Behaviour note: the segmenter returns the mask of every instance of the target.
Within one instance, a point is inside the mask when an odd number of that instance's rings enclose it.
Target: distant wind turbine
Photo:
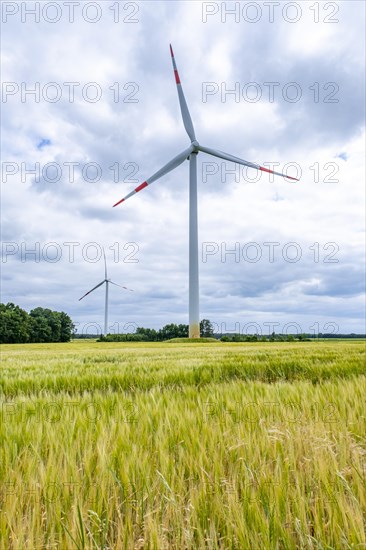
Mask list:
[[[198,152],[203,152],[213,156],[262,171],[267,172],[294,180],[298,181],[298,179],[269,169],[254,163],[239,158],[223,152],[200,145],[196,139],[193,125],[183,91],[174,56],[171,44],[170,49],[183,123],[186,131],[191,141],[190,146],[185,150],[174,158],[154,174],[113,206],[117,206],[158,179],[171,171],[188,159],[190,163],[189,176],[190,181],[189,190],[189,338],[200,338],[199,299],[199,280],[198,257],[198,225],[197,202],[197,165],[196,160]]]
[[[112,284],[121,288],[132,291],[126,287],[118,284],[114,282],[110,279],[108,279],[107,271],[107,267],[105,251],[103,247],[103,251],[105,270],[105,276],[104,280],[90,290],[79,299],[79,301],[81,300],[98,288],[104,284],[106,284],[105,291],[105,304],[104,327],[104,337],[107,333],[108,329],[108,310],[109,288],[109,284]]]

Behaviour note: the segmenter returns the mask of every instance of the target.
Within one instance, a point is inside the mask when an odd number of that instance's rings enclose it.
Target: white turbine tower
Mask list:
[[[112,284],[126,290],[131,290],[124,286],[118,284],[114,282],[110,279],[108,279],[107,271],[107,267],[105,251],[103,247],[103,251],[105,270],[105,276],[104,280],[94,287],[80,298],[79,297],[79,301],[85,297],[104,284],[106,285],[105,290],[105,304],[104,327],[104,336],[106,336],[108,329],[108,311],[109,289],[109,284]]]
[[[171,44],[170,49],[178,94],[183,123],[191,142],[190,146],[185,150],[174,158],[149,178],[113,206],[117,206],[136,193],[140,191],[155,181],[171,171],[188,159],[190,163],[189,176],[190,181],[189,190],[189,338],[200,338],[199,299],[198,242],[197,188],[197,168],[196,157],[199,152],[203,152],[216,157],[259,170],[291,179],[297,181],[298,179],[266,168],[256,163],[250,162],[223,152],[200,145],[196,139],[194,128],[185,98],[173,53]]]

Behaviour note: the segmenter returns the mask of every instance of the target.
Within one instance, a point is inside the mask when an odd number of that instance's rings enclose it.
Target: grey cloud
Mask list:
[[[168,322],[186,322],[188,306],[188,163],[116,209],[111,205],[138,184],[126,181],[129,170],[122,171],[121,182],[115,183],[109,168],[114,162],[138,164],[137,182],[142,182],[188,144],[181,121],[168,45],[172,40],[186,96],[200,141],[254,161],[277,160],[282,163],[303,158],[317,160],[325,146],[331,158],[348,156],[347,169],[339,184],[328,187],[310,181],[308,172],[296,187],[280,181],[271,184],[265,179],[251,185],[228,178],[224,184],[218,174],[203,184],[199,171],[200,240],[232,241],[298,241],[304,250],[316,240],[341,242],[340,265],[315,264],[307,257],[296,264],[260,262],[256,264],[213,261],[201,265],[201,314],[214,320],[261,319],[301,320],[309,325],[317,319],[338,319],[345,331],[362,325],[362,242],[358,232],[363,226],[361,172],[355,140],[364,124],[362,68],[359,53],[363,46],[358,3],[341,4],[341,22],[334,30],[339,56],[334,60],[320,48],[315,55],[300,55],[286,43],[286,24],[201,23],[201,6],[188,2],[141,2],[138,25],[112,25],[107,18],[93,26],[77,20],[75,24],[37,25],[12,24],[4,27],[4,50],[11,60],[7,65],[6,79],[17,81],[99,81],[103,88],[103,100],[93,105],[80,100],[71,104],[64,98],[57,104],[12,101],[4,105],[4,159],[29,163],[97,162],[104,172],[100,182],[89,183],[77,169],[75,183],[70,183],[65,174],[55,185],[44,180],[21,182],[19,174],[3,186],[4,210],[3,240],[18,242],[81,242],[74,265],[64,257],[56,265],[44,260],[23,262],[19,253],[4,265],[3,301],[13,300],[28,309],[40,305],[67,310],[78,323],[103,322],[103,291],[81,305],[77,298],[101,278],[101,266],[85,261],[80,254],[83,242],[96,241],[108,248],[115,243],[138,242],[138,264],[111,265],[111,276],[136,290],[130,295],[111,292],[111,323],[129,321],[156,328]],[[202,102],[201,82],[219,78],[226,70],[223,60],[211,61],[219,43],[227,51],[231,67],[226,82],[298,82],[305,95],[299,103],[286,103],[279,96],[273,105],[278,127],[272,128],[272,119],[266,119],[265,100],[257,104]],[[308,85],[336,81],[340,88],[338,104],[314,103]],[[109,84],[137,82],[139,103],[114,103]],[[212,131],[212,116],[219,114],[225,118]],[[52,144],[36,149],[42,139],[49,139]],[[212,158],[199,155],[199,166]],[[354,36],[345,38],[351,27]]]

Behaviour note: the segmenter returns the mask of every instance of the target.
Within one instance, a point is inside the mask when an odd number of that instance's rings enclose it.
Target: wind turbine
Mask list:
[[[104,280],[90,290],[79,299],[79,301],[81,300],[98,288],[104,284],[106,285],[105,290],[105,304],[104,327],[104,336],[106,336],[108,329],[108,310],[109,288],[109,283],[119,287],[127,290],[131,290],[124,286],[122,286],[114,282],[110,279],[108,279],[107,271],[107,267],[105,251],[103,247],[103,251],[105,270],[105,276]]]
[[[199,299],[199,280],[198,257],[198,225],[197,202],[197,153],[203,152],[213,156],[262,171],[267,172],[294,180],[298,181],[298,179],[266,168],[256,163],[250,162],[224,152],[203,146],[197,141],[192,121],[185,98],[175,60],[172,47],[170,44],[170,50],[177,89],[180,106],[184,127],[190,139],[191,143],[189,147],[175,157],[158,171],[115,204],[113,206],[117,206],[155,181],[171,171],[183,163],[186,159],[189,160],[189,194],[189,338],[200,338]]]

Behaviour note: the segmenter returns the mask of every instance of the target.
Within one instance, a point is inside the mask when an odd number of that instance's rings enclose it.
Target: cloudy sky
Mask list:
[[[13,302],[28,310],[38,306],[67,311],[81,332],[92,332],[103,323],[104,293],[102,287],[79,303],[78,298],[104,278],[101,246],[105,247],[111,279],[134,290],[110,289],[110,330],[123,332],[137,325],[158,328],[169,322],[188,323],[188,162],[115,209],[112,205],[190,144],[181,120],[169,49],[171,42],[199,142],[263,165],[277,162],[274,168],[302,178],[296,182],[260,173],[200,153],[198,157],[200,278],[200,313],[223,331],[262,332],[283,331],[364,332],[365,185],[364,40],[365,4],[361,2],[79,2],[2,2],[3,85],[2,90],[2,302]]]

